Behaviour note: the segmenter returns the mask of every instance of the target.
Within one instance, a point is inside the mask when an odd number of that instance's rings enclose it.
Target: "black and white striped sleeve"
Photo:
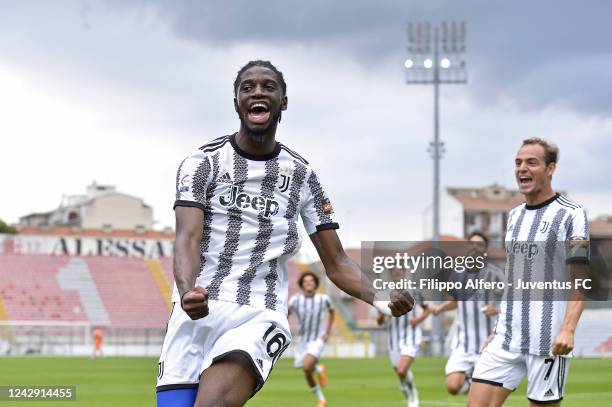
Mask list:
[[[309,235],[322,230],[333,229],[338,229],[339,225],[334,219],[334,212],[333,207],[328,195],[321,184],[315,172],[311,170],[307,177],[307,181],[304,186],[304,190],[301,211],[301,216],[306,230]]]
[[[567,264],[588,264],[590,260],[589,245],[589,227],[586,212],[581,206],[572,211],[568,229],[567,232],[568,248],[569,252],[566,261]]]
[[[198,151],[183,160],[178,169],[176,177],[176,199],[174,205],[174,209],[178,206],[196,207],[204,210],[205,207],[207,187],[210,182],[211,172],[211,168],[209,160],[205,155]]]

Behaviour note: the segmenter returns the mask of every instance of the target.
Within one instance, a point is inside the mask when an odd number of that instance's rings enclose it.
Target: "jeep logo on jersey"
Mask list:
[[[513,240],[507,243],[505,247],[507,254],[522,255],[528,259],[532,259],[538,255],[539,251],[538,244],[531,242],[520,242]]]
[[[279,203],[273,199],[264,197],[259,195],[253,196],[243,192],[238,194],[239,187],[235,185],[231,187],[229,194],[220,196],[219,201],[223,206],[230,207],[235,207],[241,209],[246,209],[250,207],[255,210],[259,211],[264,217],[268,218],[276,215],[279,211]]]

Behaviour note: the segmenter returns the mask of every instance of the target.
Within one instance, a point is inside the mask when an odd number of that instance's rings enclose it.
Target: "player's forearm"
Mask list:
[[[582,313],[585,305],[585,300],[576,300],[567,302],[566,309],[564,320],[561,329],[574,333],[575,331]]]
[[[369,283],[369,276],[364,272],[360,268],[356,263],[349,259],[344,250],[335,230],[324,230],[310,235],[312,241],[325,268],[326,274],[333,283],[343,291],[355,298],[358,298],[370,304],[373,304],[375,291],[373,284]]]
[[[566,310],[561,330],[567,330],[573,333],[575,330],[582,313],[585,305],[584,294],[578,289],[573,289],[570,293],[566,306]],[[571,264],[568,268],[569,273],[573,281],[577,278],[584,278],[588,273],[588,267],[581,264]]]
[[[455,309],[458,307],[457,302],[457,300],[448,300],[441,304],[439,308],[439,311],[443,312]]]
[[[426,309],[417,317],[416,316],[415,321],[417,325],[423,322],[429,315],[430,313],[431,312]]]
[[[368,303],[372,304],[374,300],[375,291],[372,284],[364,284],[368,276],[360,269],[358,265],[348,258],[347,254],[342,254],[331,264],[324,264],[327,275],[334,284],[343,291],[355,298],[359,298]]]
[[[200,243],[197,239],[188,237],[177,237],[174,248],[174,278],[181,298],[185,292],[192,290],[195,286],[196,279],[200,265]]]

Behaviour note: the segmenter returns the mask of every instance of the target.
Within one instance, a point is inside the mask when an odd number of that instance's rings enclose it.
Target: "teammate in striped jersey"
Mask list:
[[[482,347],[493,330],[496,320],[501,293],[493,290],[483,290],[470,293],[467,298],[451,299],[439,305],[430,306],[433,315],[438,315],[442,312],[458,309],[455,322],[456,326],[451,343],[451,354],[445,367],[445,382],[448,393],[455,395],[468,392],[471,384],[471,376]],[[504,280],[503,271],[489,261],[482,270],[464,272],[456,275],[464,284],[468,278],[477,278],[489,282],[498,282]],[[485,254],[488,246],[488,238],[480,232],[474,232],[469,235],[467,240],[471,244],[470,255],[475,257]]]
[[[179,166],[176,181],[176,239],[174,247],[174,303],[160,357],[157,390],[158,407],[241,406],[262,387],[274,365],[291,340],[287,318],[287,261],[300,247],[301,237],[296,223],[300,217],[324,265],[329,279],[347,293],[399,316],[411,311],[413,300],[407,292],[400,293],[384,304],[374,300],[374,286],[363,285],[364,273],[347,256],[337,236],[332,204],[316,173],[304,158],[275,139],[282,112],[287,109],[286,85],[282,73],[268,61],[251,61],[239,71],[234,84],[234,106],[240,121],[239,132],[215,139],[190,154]]]
[[[544,404],[558,406],[561,402],[574,344],[574,333],[584,306],[584,296],[577,290],[570,291],[567,301],[555,300],[552,292],[545,293],[542,298],[531,299],[531,290],[516,291],[510,287],[506,287],[493,339],[484,349],[476,365],[468,402],[468,406],[501,406],[507,397],[519,384],[526,375],[528,380],[527,396],[533,406]],[[553,190],[551,180],[558,161],[558,148],[542,139],[532,138],[524,141],[515,158],[515,175],[520,192],[525,196],[526,202],[513,209],[509,214],[506,237],[506,275],[508,282],[516,282],[518,278],[530,282],[534,276],[545,275],[540,281],[552,282],[557,275],[569,280],[588,271],[588,225],[585,210]]]
[[[429,316],[430,312],[428,305],[424,303],[423,298],[417,295],[415,298],[416,302],[413,312],[399,317],[390,317],[388,324],[388,337],[389,355],[392,366],[398,378],[400,385],[400,389],[407,402],[408,407],[419,407],[419,402],[418,393],[411,368],[412,364],[417,356],[419,351],[422,338],[422,330],[421,323]],[[385,322],[385,315],[379,312],[377,320],[378,325],[383,325]]]
[[[326,401],[322,389],[326,386],[327,378],[325,366],[317,363],[329,338],[333,324],[334,310],[329,297],[325,294],[315,292],[319,286],[319,277],[311,271],[307,271],[300,276],[298,283],[303,292],[294,295],[289,302],[288,314],[295,314],[298,320],[299,332],[299,341],[295,349],[295,367],[303,369],[307,383],[311,391],[316,395],[318,402],[317,407],[326,407]],[[313,373],[317,373],[320,385],[317,385]]]

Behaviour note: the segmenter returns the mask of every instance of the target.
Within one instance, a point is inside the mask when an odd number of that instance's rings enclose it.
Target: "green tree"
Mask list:
[[[1,219],[0,220],[0,233],[9,234],[15,234],[17,233],[17,229],[7,224]]]

